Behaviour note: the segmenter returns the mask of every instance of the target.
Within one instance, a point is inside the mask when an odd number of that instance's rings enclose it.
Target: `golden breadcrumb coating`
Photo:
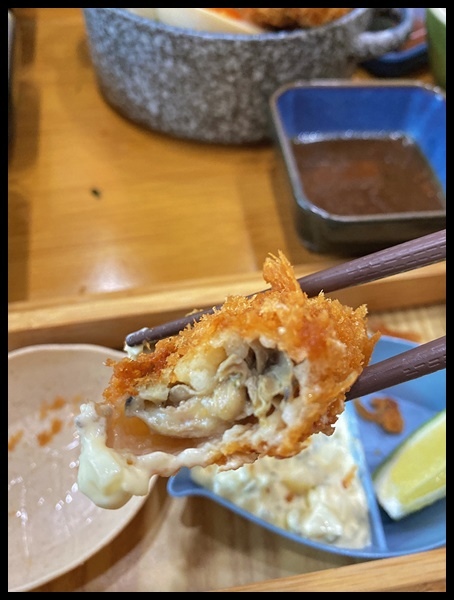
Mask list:
[[[197,463],[202,466],[215,463],[232,469],[264,455],[283,457],[295,455],[303,448],[308,437],[317,432],[332,433],[333,425],[344,408],[345,395],[368,363],[379,334],[368,335],[366,306],[351,308],[323,294],[310,298],[301,290],[291,265],[283,253],[266,257],[262,275],[271,288],[251,297],[229,296],[223,305],[173,336],[157,342],[153,350],[107,363],[114,369],[111,379],[96,410],[108,406],[108,445],[140,455],[158,450],[175,455],[187,448],[210,449]],[[128,400],[140,403],[140,409],[127,415],[125,409]],[[198,386],[205,391],[194,398],[187,394]],[[171,402],[170,398],[177,390],[184,395]],[[176,470],[163,468],[159,473],[167,476]],[[157,413],[156,420],[146,419],[148,413]],[[161,401],[155,399],[165,390]]]
[[[353,8],[242,8],[243,18],[264,28],[281,29],[310,28],[324,25],[340,18],[350,12]]]

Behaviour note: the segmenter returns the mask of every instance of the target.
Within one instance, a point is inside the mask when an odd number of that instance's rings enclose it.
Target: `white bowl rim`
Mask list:
[[[79,351],[106,352],[117,354],[120,356],[126,356],[125,352],[121,350],[110,348],[109,347],[95,344],[83,343],[42,343],[44,344],[28,345],[13,349],[8,352],[8,358],[13,357],[17,355],[30,353],[38,351],[55,351],[68,350]]]

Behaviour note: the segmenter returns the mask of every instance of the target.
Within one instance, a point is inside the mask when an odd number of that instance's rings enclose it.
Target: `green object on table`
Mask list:
[[[446,8],[426,8],[426,25],[428,41],[429,62],[435,79],[438,85],[446,89]]]

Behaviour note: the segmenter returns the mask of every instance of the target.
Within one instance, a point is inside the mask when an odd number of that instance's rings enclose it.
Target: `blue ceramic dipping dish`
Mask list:
[[[379,82],[358,82],[339,80],[297,81],[281,87],[271,96],[270,109],[279,162],[284,171],[282,194],[290,194],[295,227],[301,241],[310,251],[348,256],[362,255],[444,229],[446,225],[446,99],[443,89],[412,81],[383,80]],[[401,175],[407,179],[400,181],[402,209],[364,214],[344,213],[315,204],[304,189],[302,167],[298,168],[294,141],[318,138],[362,138],[370,136],[396,138],[403,137],[411,141],[421,154],[438,190],[437,207],[423,210],[416,209],[410,189],[420,175],[417,171]],[[332,177],[332,192],[338,187],[336,165],[319,172],[318,184],[326,186],[326,177]],[[355,178],[354,170],[350,177]]]

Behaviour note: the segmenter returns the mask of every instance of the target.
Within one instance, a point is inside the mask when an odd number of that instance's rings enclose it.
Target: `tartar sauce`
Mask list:
[[[351,440],[345,413],[338,419],[334,434],[328,437],[321,432],[310,437],[310,445],[296,456],[285,459],[265,457],[234,470],[220,472],[216,466],[204,467],[191,468],[191,477],[200,484],[264,520],[292,533],[321,542],[349,548],[361,548],[367,546],[371,539],[367,498],[358,473],[358,466],[351,451]]]

